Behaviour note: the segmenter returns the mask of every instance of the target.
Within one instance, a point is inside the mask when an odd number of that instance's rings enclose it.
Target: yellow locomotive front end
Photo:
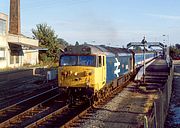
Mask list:
[[[66,88],[73,87],[79,88],[81,87],[85,87],[94,88],[95,82],[94,74],[95,72],[95,56],[91,56],[67,55],[63,55],[65,56],[61,56],[61,58],[59,70],[59,86],[62,87],[68,87]]]
[[[80,46],[70,46],[65,49],[65,53],[64,54],[60,56],[60,63],[58,73],[58,81],[59,87],[65,89],[68,93],[70,98],[71,97],[86,97],[90,98],[104,86],[106,82],[106,72],[105,55],[98,51],[98,49],[92,49],[91,47],[82,45],[78,45]]]

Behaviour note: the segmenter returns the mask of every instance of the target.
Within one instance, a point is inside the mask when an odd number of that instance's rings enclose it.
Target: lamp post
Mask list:
[[[166,37],[166,39],[163,39],[163,42],[167,44],[165,45],[170,45],[169,42],[169,35],[165,35],[165,34],[161,36]]]
[[[170,55],[170,50],[171,44],[169,42],[169,35],[163,35],[163,37],[167,37],[167,47],[164,49],[166,50],[165,54],[165,58],[169,68],[170,65],[170,57],[169,53]],[[169,45],[169,46],[168,47],[168,45]]]
[[[146,55],[145,49],[147,42],[145,39],[145,35],[143,39],[141,42],[142,43],[144,48],[143,53],[143,83],[145,83],[145,78],[144,80],[145,74],[145,53]]]

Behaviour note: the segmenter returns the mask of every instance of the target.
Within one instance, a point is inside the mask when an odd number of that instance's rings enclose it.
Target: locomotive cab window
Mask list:
[[[95,66],[95,56],[85,55],[87,56],[79,56],[79,61],[78,65],[83,66]]]
[[[98,56],[98,67],[101,67],[102,65],[102,61],[101,56]]]
[[[105,66],[105,56],[103,56],[103,66]]]
[[[95,56],[89,55],[79,55],[81,56],[75,55],[64,55],[60,57],[60,65],[63,66],[95,66],[96,62],[95,60]]]
[[[77,65],[78,58],[76,57],[78,56],[74,56],[64,55],[60,57],[60,65],[63,66],[73,66]]]

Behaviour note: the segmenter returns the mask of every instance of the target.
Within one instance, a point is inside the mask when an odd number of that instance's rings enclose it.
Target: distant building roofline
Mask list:
[[[0,13],[1,14],[8,17],[9,16],[5,13],[1,12]]]
[[[10,46],[11,44],[14,45],[18,45],[22,46],[22,49],[25,50],[36,50],[47,51],[48,49],[49,48],[44,48],[37,46],[27,44],[19,42],[8,42]]]

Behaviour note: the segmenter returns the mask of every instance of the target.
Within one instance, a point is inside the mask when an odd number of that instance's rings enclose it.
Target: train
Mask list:
[[[132,73],[135,70],[136,66],[140,65],[141,61],[142,61],[143,53],[139,53],[137,54],[131,50],[124,48],[119,48],[102,45],[96,45],[85,44],[81,45],[69,46],[64,49],[64,53],[60,56],[59,62],[58,75],[58,86],[62,89],[66,91],[68,95],[69,103],[72,104],[78,99],[89,99],[90,102],[94,102],[94,100],[97,100],[103,89],[107,87],[108,85],[112,85],[113,81],[117,80],[117,79],[126,74]],[[146,59],[151,59],[155,57],[155,55],[152,51],[152,53],[147,53],[146,55]]]

